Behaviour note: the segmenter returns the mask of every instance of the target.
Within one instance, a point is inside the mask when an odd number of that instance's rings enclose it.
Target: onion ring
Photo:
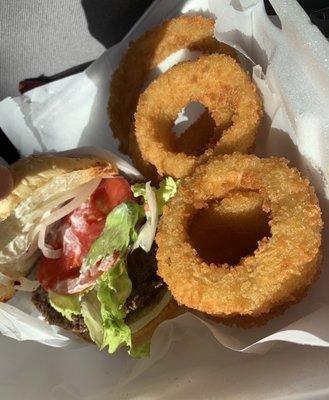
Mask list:
[[[175,196],[165,208],[156,239],[158,246],[157,258],[159,275],[163,278],[177,302],[210,315],[238,323],[240,318],[247,318],[250,326],[263,318],[268,319],[286,307],[298,301],[318,275],[321,258],[321,233],[323,224],[317,198],[307,179],[302,178],[297,170],[287,166],[288,160],[273,157],[266,159],[261,159],[253,155],[236,154],[213,157],[205,164],[199,166],[191,177],[185,179]],[[231,191],[257,191],[263,200],[262,209],[270,214],[271,237],[260,240],[254,253],[241,259],[237,265],[207,263],[197,253],[191,242],[188,231],[192,217],[210,201],[225,198]]]
[[[198,156],[203,153],[214,135],[215,124],[213,120],[206,111],[200,117],[179,136],[175,137],[175,150],[193,156]],[[129,149],[131,158],[135,167],[139,170],[142,175],[156,185],[160,179],[160,177],[155,167],[150,163],[144,160],[141,154],[135,135],[131,133],[130,138]]]
[[[162,75],[148,87],[140,97],[135,116],[135,133],[142,156],[145,160],[155,166],[159,175],[180,178],[190,175],[198,164],[217,154],[230,154],[237,151],[244,153],[248,153],[254,144],[255,138],[260,125],[262,114],[262,104],[260,96],[255,86],[248,75],[234,59],[226,55],[211,54],[213,55],[201,56],[197,61],[189,61],[178,64]],[[216,125],[214,139],[211,144],[201,156],[189,155],[175,150],[174,135],[171,130],[174,121],[179,111],[189,102],[199,102],[207,108]]]
[[[223,53],[236,57],[235,49],[225,44],[218,42],[214,37],[214,26],[215,20],[198,15],[185,15],[170,20],[164,21],[162,25],[156,27],[145,33],[135,41],[131,43],[126,53],[123,57],[118,68],[113,75],[110,86],[110,97],[108,110],[110,118],[110,125],[112,129],[114,137],[118,139],[120,143],[119,150],[125,154],[129,154],[129,138],[139,97],[143,89],[149,73],[170,55],[184,48],[194,51],[210,54],[215,53]]]

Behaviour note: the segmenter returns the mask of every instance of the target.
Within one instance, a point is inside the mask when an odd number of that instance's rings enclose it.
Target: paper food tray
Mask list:
[[[8,304],[0,306],[0,331],[16,340],[0,337],[1,360],[0,365],[1,399],[116,399],[122,398],[145,399],[215,399],[219,398],[242,399],[289,399],[328,398],[329,388],[327,383],[329,346],[329,306],[328,273],[325,262],[321,276],[305,300],[262,328],[244,330],[216,325],[203,318],[186,314],[172,321],[167,321],[159,327],[153,340],[151,358],[140,361],[131,359],[123,350],[111,357],[105,351],[99,352],[95,346],[85,344],[54,328],[43,327],[25,295],[17,296]],[[329,56],[328,43],[294,0],[271,1],[279,16],[282,29],[274,26],[267,16],[262,1],[196,0],[184,1],[156,1],[121,42],[107,51],[84,72],[33,90],[17,98],[7,98],[0,103],[0,126],[23,156],[39,151],[60,151],[83,146],[98,146],[117,152],[117,144],[112,137],[108,124],[107,108],[109,80],[129,42],[164,19],[188,12],[213,13],[218,19],[215,32],[218,39],[236,47],[246,58],[244,62],[262,93],[266,115],[263,132],[257,140],[256,153],[261,156],[285,156],[311,180],[319,196],[325,222],[324,238],[327,234],[328,209],[327,204],[328,189],[329,119],[327,108],[329,97]],[[183,51],[173,57],[172,62],[186,56]],[[34,340],[50,346],[41,345],[26,340]]]

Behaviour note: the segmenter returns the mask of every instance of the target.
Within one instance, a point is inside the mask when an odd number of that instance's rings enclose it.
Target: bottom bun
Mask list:
[[[141,345],[152,338],[154,332],[159,325],[166,320],[172,319],[186,312],[185,308],[178,305],[175,300],[172,299],[160,313],[151,321],[145,326],[136,332],[133,333],[133,345],[137,347]]]

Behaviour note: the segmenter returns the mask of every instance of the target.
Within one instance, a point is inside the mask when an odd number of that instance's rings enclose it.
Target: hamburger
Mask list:
[[[179,310],[162,279],[156,273],[156,247],[154,239],[158,221],[163,205],[176,193],[176,182],[170,178],[162,181],[157,189],[146,183],[136,174],[132,177],[127,168],[119,172],[116,158],[107,159],[102,156],[61,156],[45,154],[29,157],[10,166],[15,188],[0,204],[0,301],[7,301],[19,290],[32,291],[32,300],[47,322],[72,331],[87,340],[94,342],[100,349],[107,348],[111,354],[125,345],[131,355],[138,357],[148,354],[150,339],[158,324],[179,314]],[[33,281],[25,277],[31,273],[36,275]]]

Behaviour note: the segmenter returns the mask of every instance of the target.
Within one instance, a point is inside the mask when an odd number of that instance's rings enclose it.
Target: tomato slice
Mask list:
[[[125,201],[134,199],[130,186],[126,179],[119,177],[120,178],[105,179],[101,182],[98,188],[95,192],[92,197],[92,201],[94,205],[106,215],[114,208],[122,202]]]
[[[104,227],[107,214],[114,208],[121,203],[128,200],[133,200],[133,195],[131,191],[129,183],[122,177],[116,177],[102,180],[99,186],[89,199],[78,208],[63,219],[61,225],[52,236],[50,243],[55,249],[62,248],[62,254],[60,258],[56,259],[50,259],[43,256],[39,259],[37,277],[42,287],[46,290],[51,290],[61,294],[74,293],[81,291],[93,284],[100,274],[104,272],[104,264],[102,267],[94,266],[92,268],[93,273],[82,276],[79,271],[84,258],[90,250],[91,246],[101,233]],[[109,268],[117,258],[113,258],[113,262],[106,263],[106,268]]]

